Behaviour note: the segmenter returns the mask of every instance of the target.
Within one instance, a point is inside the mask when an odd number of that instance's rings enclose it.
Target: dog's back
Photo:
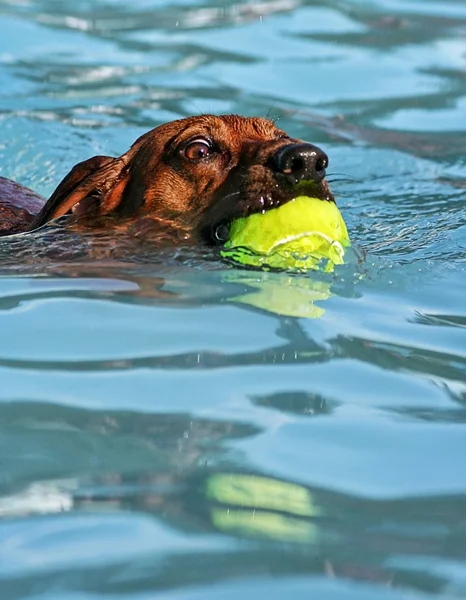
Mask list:
[[[0,236],[23,232],[27,230],[35,217],[43,207],[45,199],[30,189],[20,184],[6,178],[0,177]]]

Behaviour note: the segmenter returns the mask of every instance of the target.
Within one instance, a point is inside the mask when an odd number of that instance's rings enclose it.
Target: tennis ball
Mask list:
[[[346,226],[339,210],[334,202],[304,196],[300,196],[277,208],[236,220],[231,224],[230,237],[221,253],[223,257],[241,265],[303,272],[312,269],[322,268],[322,261],[327,260],[323,267],[327,272],[333,270],[334,265],[343,263],[345,249],[350,243]]]

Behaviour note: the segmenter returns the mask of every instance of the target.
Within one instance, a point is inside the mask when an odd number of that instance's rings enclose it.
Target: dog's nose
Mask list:
[[[300,143],[287,145],[281,148],[273,155],[272,160],[273,168],[277,171],[288,176],[296,183],[305,180],[309,180],[318,183],[322,181],[326,174],[326,168],[328,165],[328,157],[321,149],[316,146],[309,144],[301,144]]]

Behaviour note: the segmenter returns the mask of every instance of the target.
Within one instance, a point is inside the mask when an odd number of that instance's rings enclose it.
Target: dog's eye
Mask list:
[[[212,152],[212,148],[210,144],[207,140],[201,139],[197,139],[190,142],[184,149],[184,154],[188,159],[193,160],[199,160],[207,157]]]

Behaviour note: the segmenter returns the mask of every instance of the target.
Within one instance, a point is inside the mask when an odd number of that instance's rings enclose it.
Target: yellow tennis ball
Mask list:
[[[345,249],[350,243],[346,226],[339,210],[334,202],[304,196],[300,196],[277,208],[235,220],[231,225],[229,241],[224,245],[222,256],[236,263],[247,266],[298,271],[321,268],[324,260],[324,269],[331,271],[335,264],[343,264]]]

